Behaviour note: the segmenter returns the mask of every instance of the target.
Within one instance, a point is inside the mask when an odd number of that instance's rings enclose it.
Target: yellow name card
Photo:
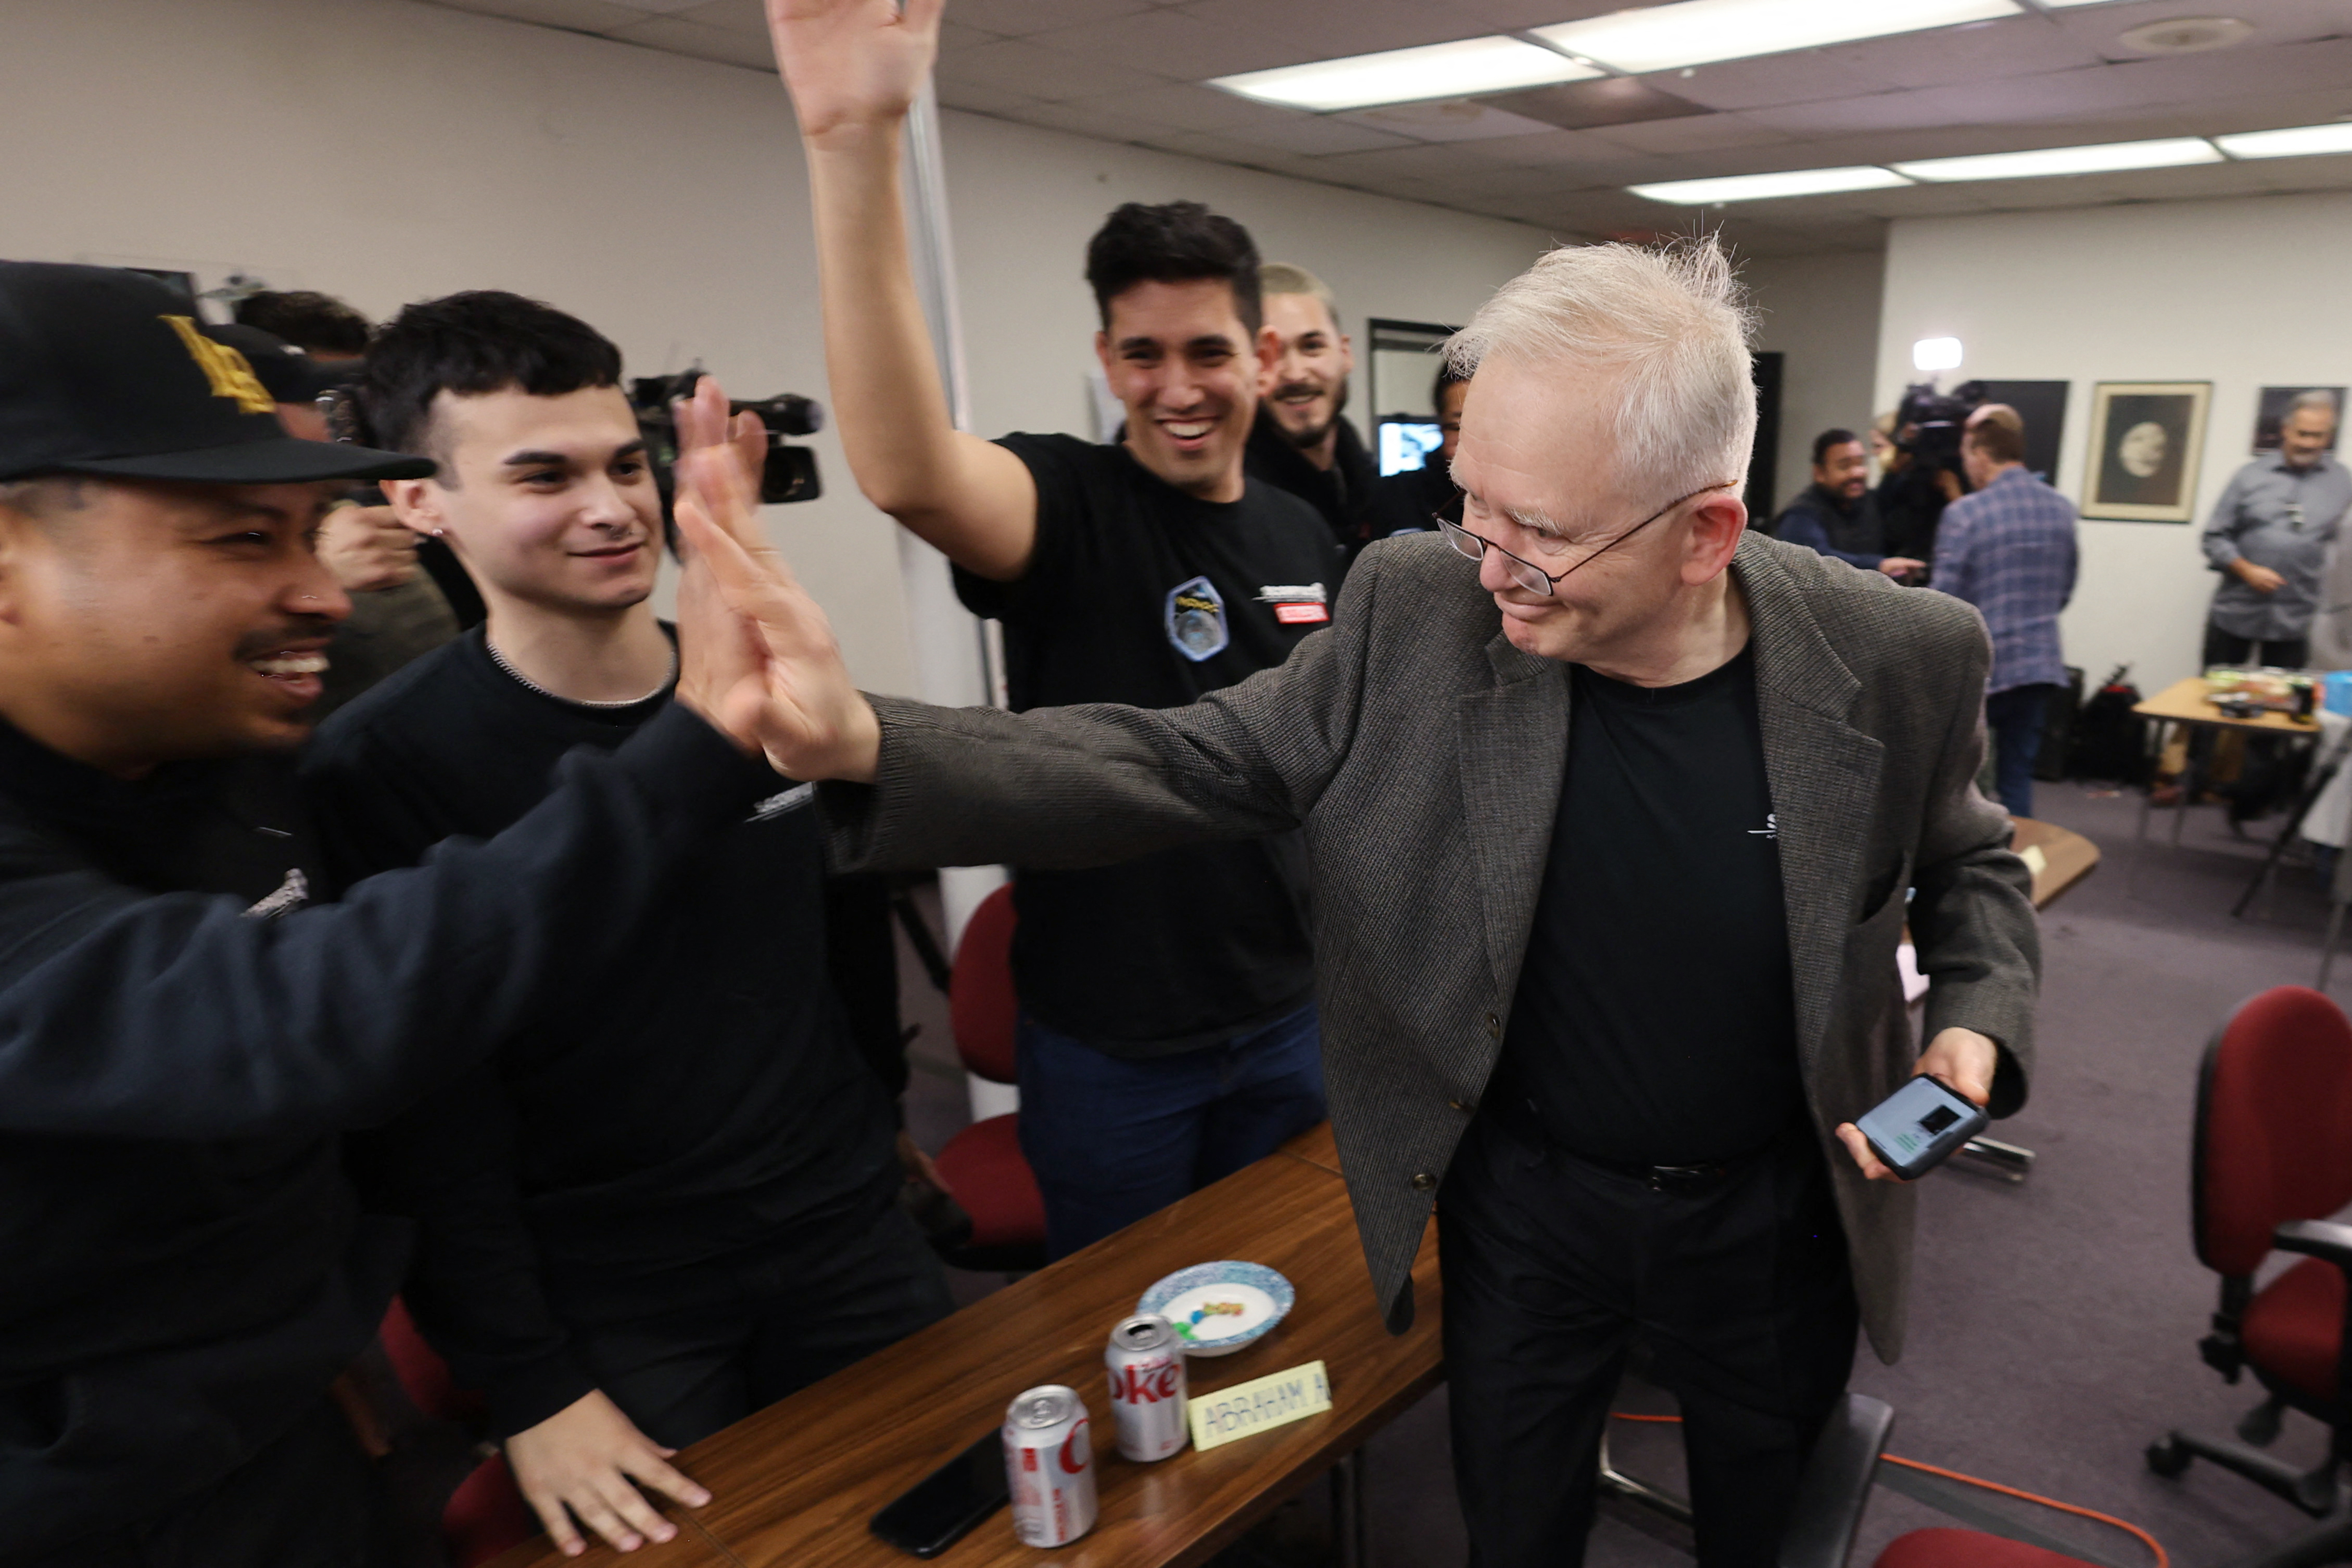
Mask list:
[[[1193,1447],[1204,1450],[1243,1436],[1331,1409],[1331,1399],[1324,1363],[1318,1360],[1209,1394],[1192,1395],[1187,1400]]]

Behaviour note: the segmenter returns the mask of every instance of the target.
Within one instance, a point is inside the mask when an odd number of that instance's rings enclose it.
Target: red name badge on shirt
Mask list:
[[[1328,594],[1324,584],[1269,585],[1262,586],[1257,595],[1259,602],[1270,605],[1278,624],[1286,626],[1327,624],[1329,620]]]

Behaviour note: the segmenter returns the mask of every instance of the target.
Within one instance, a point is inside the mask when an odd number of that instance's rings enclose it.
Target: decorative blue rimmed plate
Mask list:
[[[1217,1261],[1190,1267],[1165,1277],[1150,1288],[1138,1303],[1138,1312],[1165,1317],[1175,1329],[1189,1355],[1200,1357],[1228,1355],[1263,1338],[1295,1304],[1296,1293],[1290,1282],[1277,1271],[1258,1264],[1238,1261]]]

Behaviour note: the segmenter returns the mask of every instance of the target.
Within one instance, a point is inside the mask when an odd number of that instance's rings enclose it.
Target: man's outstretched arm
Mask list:
[[[742,498],[690,485],[682,489],[677,518],[692,548],[765,656],[765,700],[740,717],[761,735],[772,765],[792,778],[874,786],[826,792],[836,863],[857,869],[1010,861],[1039,868],[1103,865],[1186,842],[1253,836],[1297,826],[1306,816],[1352,744],[1380,574],[1376,557],[1349,575],[1334,626],[1307,637],[1285,664],[1181,709],[1154,710],[1104,704],[1009,713],[989,709],[948,709],[861,694],[851,683],[824,616],[758,530]]]
[[[910,0],[902,15],[894,0],[769,0],[768,14],[777,58],[798,117],[809,168],[817,242],[829,384],[837,427],[855,478],[867,499],[966,570],[989,580],[1011,582],[1026,574],[1036,539],[1037,494],[1027,467],[1009,451],[954,428],[912,274],[900,191],[900,147],[904,122],[935,58],[941,0]]]

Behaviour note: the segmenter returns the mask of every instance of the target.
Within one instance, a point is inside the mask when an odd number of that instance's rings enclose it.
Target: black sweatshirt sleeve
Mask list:
[[[774,774],[676,704],[615,752],[567,758],[557,790],[511,828],[487,843],[451,839],[421,867],[366,879],[339,903],[270,921],[247,917],[238,900],[193,894],[150,895],[110,879],[28,833],[0,834],[0,1131],[127,1137],[206,1138],[302,1133],[381,1122],[501,1039],[549,996],[585,984],[624,957],[640,915],[665,890],[682,858],[775,787]]]
[[[536,1425],[594,1390],[594,1381],[579,1363],[541,1284],[540,1255],[523,1210],[510,1103],[495,1068],[485,1064],[435,1092],[381,1129],[355,1135],[347,1145],[352,1175],[370,1207],[414,1220],[416,1244],[402,1294],[424,1335],[450,1364],[458,1386],[482,1391],[500,1439]]]

